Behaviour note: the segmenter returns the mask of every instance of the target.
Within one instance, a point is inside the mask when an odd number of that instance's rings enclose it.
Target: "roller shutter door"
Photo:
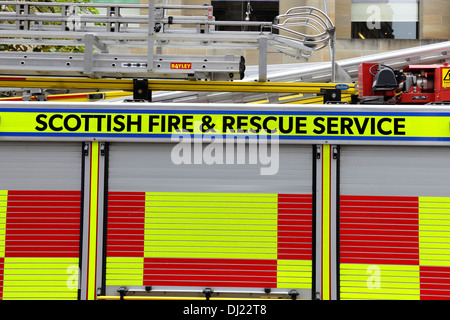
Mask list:
[[[341,148],[340,193],[340,299],[450,299],[450,160],[450,149],[441,147],[405,147],[369,146],[365,147],[344,146]]]
[[[69,143],[10,142],[0,142],[0,294],[0,298],[8,299],[78,299],[78,275],[80,245],[81,185],[81,144]]]
[[[263,293],[265,288],[271,289],[273,293],[286,293],[295,288],[302,298],[311,298],[312,266],[312,146],[280,146],[279,170],[276,175],[260,175],[260,168],[250,164],[208,164],[176,165],[171,160],[172,144],[123,144],[117,143],[110,146],[109,161],[106,286],[108,294],[117,294],[117,289],[122,286],[137,290],[151,286],[153,292],[200,292],[205,288],[212,288],[216,292]],[[236,155],[248,154],[248,149],[242,152],[235,148]]]

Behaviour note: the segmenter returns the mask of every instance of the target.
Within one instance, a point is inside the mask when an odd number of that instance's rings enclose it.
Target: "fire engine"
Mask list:
[[[277,24],[257,22],[262,31],[241,34],[216,32],[213,26],[227,23],[214,21],[210,5],[187,7],[207,14],[190,19],[166,14],[184,7],[159,4],[145,16],[126,17],[122,8],[146,9],[144,4],[100,4],[105,16],[74,16],[77,7],[90,4],[52,2],[0,1],[0,5],[15,5],[17,11],[0,14],[0,18],[12,23],[0,24],[0,42],[84,45],[86,52],[78,54],[0,52],[0,88],[29,89],[27,101],[0,100],[0,299],[133,300],[315,300],[392,299],[403,300],[450,299],[450,146],[449,67],[446,62],[449,42],[318,65],[314,64],[273,72],[264,64],[268,49],[306,59],[317,49],[335,40],[332,21],[310,8],[297,8],[279,16]],[[229,46],[259,49],[260,65],[253,82],[243,76],[243,59],[232,56],[163,56],[162,49],[178,46],[223,48]],[[39,92],[39,88],[93,90],[68,102]],[[156,55],[117,55],[108,48],[111,44],[155,48]],[[298,33],[294,27],[313,21],[323,23],[315,39]],[[124,92],[100,94],[93,89],[122,90],[134,93],[130,101],[110,101],[106,98],[123,97]],[[51,5],[61,8],[59,13],[33,14],[29,7]],[[269,26],[299,37],[294,39],[271,32]],[[255,26],[254,22],[246,21],[243,26]],[[295,302],[288,305],[302,311]]]

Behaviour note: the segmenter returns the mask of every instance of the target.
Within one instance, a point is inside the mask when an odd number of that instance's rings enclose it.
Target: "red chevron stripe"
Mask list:
[[[418,197],[374,196],[341,196],[340,201],[340,263],[361,263],[382,264],[419,265],[419,228]]]
[[[450,300],[450,267],[426,266],[420,266],[420,278],[421,300]]]
[[[312,260],[312,195],[298,195],[278,194],[278,246],[278,259],[287,259],[308,260]],[[301,237],[301,243],[300,241],[298,237]]]
[[[143,257],[144,245],[145,204],[145,192],[108,192],[108,199],[107,238],[107,257]]]
[[[10,190],[8,194],[5,242],[5,257],[78,257],[80,242],[79,240],[81,223],[81,191],[60,191]]]
[[[154,285],[201,286],[242,287],[276,287],[277,281],[277,265],[276,260],[230,259],[201,259],[179,258],[144,258],[144,285]]]

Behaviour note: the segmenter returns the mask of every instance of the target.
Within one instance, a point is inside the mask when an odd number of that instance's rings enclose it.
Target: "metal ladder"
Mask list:
[[[201,81],[154,80],[148,85],[148,89],[153,91],[152,101],[156,102],[223,103],[252,103],[267,100],[271,103],[295,103],[304,101],[317,100],[318,88],[329,89],[337,85],[331,79],[330,63],[308,63],[304,64],[270,65],[267,82],[258,82],[257,67],[251,66],[247,68],[249,75],[242,80],[233,82]],[[337,80],[342,84],[347,84],[351,90],[340,89],[343,94],[353,94],[357,91],[358,67],[363,62],[374,62],[386,64],[396,69],[401,69],[412,64],[440,64],[444,62],[450,62],[450,41],[446,41],[422,46],[337,61],[339,71]],[[0,87],[9,88],[12,93],[15,88],[30,88],[39,94],[39,88],[55,88],[70,90],[78,89],[89,90],[99,89],[110,90],[132,90],[133,86],[131,80],[105,79],[62,78],[42,77],[7,77],[0,76]],[[303,97],[297,94],[304,93]]]
[[[0,51],[0,67],[4,75],[77,76],[96,78],[151,78],[211,80],[238,80],[244,78],[245,62],[242,57],[228,54],[202,55],[178,54],[174,55],[164,54],[167,49],[221,49],[225,51],[232,49],[251,49],[259,51],[259,81],[267,81],[267,54],[274,52],[291,56],[306,62],[314,52],[334,43],[334,26],[330,18],[322,11],[312,7],[296,7],[276,17],[275,22],[227,21],[216,21],[213,15],[213,7],[209,5],[168,5],[151,1],[147,4],[120,4],[41,2],[19,1],[0,1],[0,22],[0,45],[47,46],[81,47],[83,52],[79,53],[35,52],[20,52]],[[217,26],[229,26],[256,27],[257,31],[217,31]],[[114,48],[137,48],[146,53],[126,54],[115,54]],[[179,14],[180,10],[188,10],[199,14],[194,16],[184,16]],[[136,11],[140,14],[130,14],[130,10]],[[94,15],[91,11],[99,12]]]
[[[368,62],[378,62],[390,66],[395,69],[402,69],[411,64],[439,64],[445,62],[450,62],[450,41],[442,42],[404,49],[336,61],[336,79],[337,83],[356,83],[358,80],[358,68],[361,63]],[[154,93],[153,101],[158,102],[173,102],[194,103],[198,102],[209,103],[247,103],[264,100],[267,100],[272,103],[283,103],[280,99],[283,96],[291,96],[284,93],[213,92],[192,92],[180,91],[162,92],[163,91]],[[271,83],[334,83],[331,70],[332,66],[328,61],[323,63],[291,64],[279,68],[275,65],[269,68],[267,80]],[[247,71],[251,74],[240,81],[245,83],[258,81],[258,76],[254,68],[249,67]],[[304,98],[291,98],[295,101],[299,101]],[[304,95],[308,98],[316,95]],[[290,100],[284,99],[285,102]]]

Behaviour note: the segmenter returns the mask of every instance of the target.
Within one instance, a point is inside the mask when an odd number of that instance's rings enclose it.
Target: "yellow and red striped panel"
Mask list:
[[[450,299],[450,198],[421,197],[341,196],[340,215],[340,291],[341,299]]]
[[[79,191],[10,191],[0,191],[0,298],[5,299],[77,299],[78,293],[78,277],[80,241],[80,213],[81,195]]]
[[[107,266],[106,285],[206,286],[237,287],[294,288],[311,289],[312,268],[312,195],[263,194],[198,193],[110,192],[108,201]]]

